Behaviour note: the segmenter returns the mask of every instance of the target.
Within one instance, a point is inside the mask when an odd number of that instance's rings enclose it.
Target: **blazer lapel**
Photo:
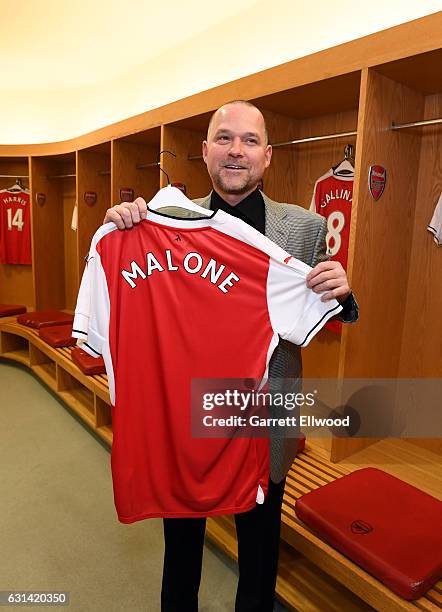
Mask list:
[[[261,191],[265,205],[265,235],[283,249],[286,249],[289,235],[289,231],[288,224],[284,222],[287,214],[283,207],[279,205],[263,193]]]

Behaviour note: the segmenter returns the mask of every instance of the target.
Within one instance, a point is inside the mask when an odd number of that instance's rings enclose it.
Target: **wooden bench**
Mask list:
[[[352,471],[328,461],[307,444],[305,449],[295,460],[287,478],[282,510],[281,549],[277,588],[279,599],[292,610],[350,612],[358,610],[401,611],[427,610],[432,611],[442,610],[442,581],[438,582],[424,597],[410,603],[397,596],[380,582],[319,538],[296,517],[294,509],[297,499],[302,495]],[[69,348],[52,348],[39,338],[38,331],[18,324],[15,317],[0,318],[0,356],[26,365],[57,394],[108,444],[112,444],[111,414],[106,375],[85,376],[71,360]],[[232,516],[208,518],[207,531],[208,538],[232,558],[237,558],[237,550],[234,521]]]

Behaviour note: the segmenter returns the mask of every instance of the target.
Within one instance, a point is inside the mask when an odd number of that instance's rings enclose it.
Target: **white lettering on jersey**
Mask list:
[[[150,252],[149,251],[146,255],[146,264],[147,262],[146,268],[147,276],[150,276],[154,270],[159,270],[160,272],[164,271],[164,269],[154,255]]]
[[[174,266],[172,260],[172,255],[170,249],[167,249],[166,251],[166,255],[167,267],[169,271],[175,271],[179,269],[179,267],[178,266]]]
[[[212,258],[205,264],[203,257],[199,252],[189,252],[184,256],[181,268],[173,259],[173,255],[170,249],[166,249],[164,255],[165,267],[161,262],[163,258],[150,252],[146,253],[146,267],[144,272],[136,261],[130,262],[130,270],[122,269],[121,273],[126,282],[134,289],[137,285],[137,278],[144,280],[150,276],[156,271],[176,271],[183,269],[188,273],[193,275],[198,274],[203,278],[208,280],[219,288],[221,292],[228,293],[230,287],[240,281],[240,277],[233,272],[227,272],[223,280],[220,279],[225,271],[225,264],[219,264],[216,260]]]
[[[352,198],[350,190],[346,189],[336,189],[331,191],[328,193],[324,194],[323,198],[320,204],[320,208],[325,208],[330,201],[338,199],[345,200],[351,203],[352,202]]]
[[[240,278],[234,273],[232,271],[222,283],[218,285],[218,287],[222,292],[226,293],[229,291],[226,287],[226,285],[230,286],[234,286],[232,281],[239,282]]]
[[[131,273],[125,270],[121,271],[122,275],[132,288],[136,288],[136,283],[131,279],[136,279],[139,275],[142,279],[146,279],[146,275],[141,269],[136,262],[132,261],[131,264]]]
[[[192,274],[198,273],[203,264],[203,260],[200,254],[195,252],[192,252],[187,254],[185,258],[184,257],[183,265],[186,271]],[[197,262],[196,266],[193,268],[190,267],[190,259],[194,258],[198,261]]]

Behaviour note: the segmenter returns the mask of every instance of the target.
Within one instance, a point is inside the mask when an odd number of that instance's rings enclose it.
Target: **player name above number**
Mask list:
[[[325,207],[328,203],[334,200],[345,200],[352,203],[352,194],[351,190],[347,189],[336,189],[328,192],[323,195],[321,201],[321,205],[320,203],[321,208]]]
[[[207,280],[218,288],[222,293],[228,293],[231,287],[241,279],[234,272],[226,270],[226,266],[211,257],[207,262],[199,252],[189,252],[179,260],[175,259],[170,249],[166,249],[162,255],[155,254],[151,252],[146,253],[146,260],[141,267],[136,261],[130,261],[130,270],[125,269],[121,270],[122,276],[132,288],[136,288],[138,279],[144,280],[156,273],[167,272],[183,272],[193,275],[198,275]]]

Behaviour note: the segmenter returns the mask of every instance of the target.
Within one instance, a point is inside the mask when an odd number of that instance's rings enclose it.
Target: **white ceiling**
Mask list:
[[[0,70],[2,91],[63,89],[83,86],[111,80],[155,57],[256,4],[260,0],[242,0],[236,3],[202,0],[143,0],[0,0]],[[225,45],[227,53],[244,53],[243,45],[229,39],[227,27],[226,37],[213,41],[214,45]]]

